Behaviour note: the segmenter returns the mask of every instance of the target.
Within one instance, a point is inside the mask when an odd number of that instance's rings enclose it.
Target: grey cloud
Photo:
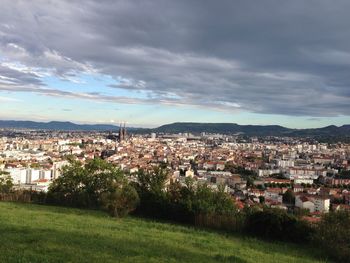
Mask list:
[[[13,84],[14,86],[21,85],[42,85],[42,81],[40,80],[38,75],[34,72],[21,72],[20,70],[9,67],[2,64],[0,64],[0,84],[12,86]]]
[[[311,121],[318,122],[322,120],[321,118],[309,118],[306,120]]]
[[[31,91],[56,96],[76,97],[123,103],[149,103],[173,105],[185,105],[231,111],[240,110],[262,113],[302,116],[327,116],[350,115],[350,62],[350,20],[348,13],[350,2],[343,0],[336,1],[318,0],[303,1],[299,0],[290,1],[267,0],[262,2],[238,1],[129,1],[63,1],[48,2],[6,1],[0,11],[0,52],[10,60],[17,61],[31,67],[43,69],[60,77],[72,80],[78,72],[98,72],[112,76],[117,81],[111,87],[148,93],[148,99],[123,98],[95,93],[78,93],[59,91],[50,91],[45,87]],[[19,84],[41,85],[40,78],[33,72],[18,80]],[[7,76],[14,77],[10,71]]]
[[[0,91],[13,92],[29,92],[47,96],[58,97],[63,97],[77,99],[82,99],[96,101],[101,101],[118,103],[133,104],[137,104],[141,103],[146,104],[153,104],[158,103],[170,105],[183,105],[187,104],[177,99],[165,98],[161,99],[157,98],[156,99],[152,98],[145,99],[137,98],[132,98],[121,96],[114,96],[101,94],[100,92],[78,92],[66,91],[49,87],[40,81],[40,77],[36,74],[32,72],[27,72],[22,68],[16,69],[7,67],[1,64],[0,65]],[[62,110],[67,111],[67,108]],[[1,100],[5,100],[4,98]]]

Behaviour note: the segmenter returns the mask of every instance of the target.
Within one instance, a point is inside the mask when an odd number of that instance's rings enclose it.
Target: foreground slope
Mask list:
[[[311,256],[307,249],[288,244],[274,244],[250,238],[235,237],[176,225],[155,222],[131,217],[117,220],[109,217],[104,213],[92,211],[14,203],[0,203],[0,262],[207,262],[321,262]]]

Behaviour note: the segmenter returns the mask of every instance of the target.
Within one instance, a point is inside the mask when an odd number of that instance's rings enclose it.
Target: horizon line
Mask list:
[[[130,125],[129,128],[152,129],[158,128],[165,125],[169,125],[177,123],[198,124],[234,124],[242,126],[278,126],[290,129],[298,130],[323,128],[333,126],[340,128],[339,127],[350,125],[350,124],[344,124],[337,126],[339,125],[331,124],[329,125],[310,128],[309,127],[299,128],[291,127],[278,124],[241,124],[234,122],[205,122],[185,121],[176,121],[174,122],[155,125],[148,125],[138,124],[132,125],[132,123],[129,123]],[[0,121],[5,121],[24,122],[49,123],[54,122],[65,123],[69,123],[77,125],[108,125],[118,127],[120,127],[119,122],[100,122],[102,123],[96,122],[83,122],[67,120],[45,120],[39,121],[39,120],[17,119],[0,119]],[[129,122],[125,122],[127,125],[128,123]]]

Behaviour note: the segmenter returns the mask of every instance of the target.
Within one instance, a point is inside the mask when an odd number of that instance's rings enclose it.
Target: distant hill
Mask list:
[[[128,131],[136,133],[149,133],[153,132],[160,133],[189,133],[198,134],[202,132],[226,134],[242,134],[250,136],[286,136],[307,137],[305,136],[326,138],[329,137],[350,137],[350,125],[344,125],[339,127],[332,125],[321,128],[305,129],[292,129],[277,125],[241,125],[234,123],[205,123],[183,122],[175,122],[177,123],[168,124],[155,128],[151,129],[127,127]],[[45,122],[0,120],[0,128],[19,128],[45,130],[83,131],[116,131],[120,128],[114,125],[104,124],[77,124],[70,122],[61,122],[57,121]]]
[[[169,133],[185,133],[183,132],[198,133],[202,132],[213,133],[230,134],[237,133],[243,133],[249,135],[272,135],[291,132],[292,130],[281,126],[275,125],[268,125],[264,126],[254,125],[240,125],[233,123],[200,123],[182,122],[173,123],[161,126],[153,130],[158,132]]]
[[[307,135],[320,136],[350,136],[350,125],[343,125],[339,127],[334,125],[330,125],[322,128],[306,129],[300,129],[295,131],[294,133],[298,135],[302,135],[307,136]]]
[[[98,131],[117,130],[120,128],[114,125],[100,124],[91,124],[93,125],[85,124],[77,124],[70,122],[60,122],[58,121],[44,122],[24,121],[0,120],[0,128],[16,128],[44,130],[63,130],[70,131],[68,130],[75,131],[91,131],[93,130]]]
[[[240,133],[251,136],[320,136],[350,136],[350,125],[345,125],[338,127],[333,125],[321,128],[307,129],[292,129],[277,125],[240,125],[233,123],[200,123],[180,122],[164,125],[153,130],[157,132],[170,133],[183,133],[187,132],[194,133],[206,132],[211,133],[216,133],[229,134]]]

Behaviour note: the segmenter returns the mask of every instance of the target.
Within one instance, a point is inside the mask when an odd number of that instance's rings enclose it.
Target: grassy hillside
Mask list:
[[[92,211],[13,203],[0,203],[0,262],[207,262],[320,262],[307,249],[284,243],[274,244],[250,238],[235,237],[181,226],[144,220],[131,217],[117,220],[109,217],[104,213]]]

